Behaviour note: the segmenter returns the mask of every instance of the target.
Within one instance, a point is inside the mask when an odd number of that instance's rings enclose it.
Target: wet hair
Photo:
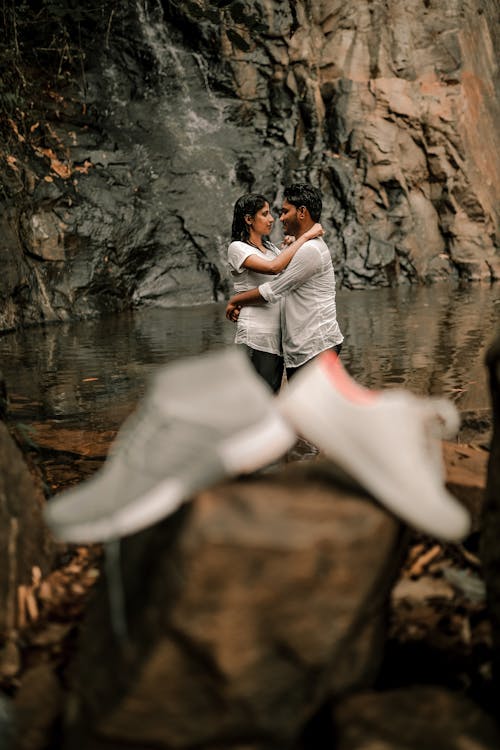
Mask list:
[[[240,241],[249,242],[249,227],[245,220],[245,216],[249,216],[254,217],[258,211],[262,209],[266,203],[269,203],[268,199],[261,194],[253,193],[247,193],[239,197],[234,207],[231,237],[232,241],[238,240]],[[264,246],[271,244],[263,238]]]
[[[284,199],[297,208],[303,206],[308,209],[311,219],[316,222],[320,220],[322,209],[322,199],[321,192],[312,185],[304,183],[295,183],[285,187],[284,192]]]

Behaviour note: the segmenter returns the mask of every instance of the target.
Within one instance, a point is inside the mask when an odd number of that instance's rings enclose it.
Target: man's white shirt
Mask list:
[[[260,283],[258,287],[261,295],[267,302],[274,305],[283,299],[282,345],[286,367],[299,367],[321,352],[343,342],[343,337],[336,316],[336,295],[334,270],[329,249],[321,237],[306,241],[297,252],[287,268],[272,280]]]

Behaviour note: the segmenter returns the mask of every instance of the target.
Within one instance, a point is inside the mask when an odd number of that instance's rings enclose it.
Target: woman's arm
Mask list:
[[[255,254],[248,256],[242,264],[247,269],[266,274],[276,274],[286,268],[300,247],[307,241],[324,234],[323,228],[320,223],[315,223],[310,229],[290,244],[277,256],[273,260],[269,260],[262,258]]]

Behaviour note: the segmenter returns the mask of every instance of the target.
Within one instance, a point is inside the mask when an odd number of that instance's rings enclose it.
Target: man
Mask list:
[[[255,288],[232,296],[226,308],[226,318],[235,321],[242,306],[271,303],[283,298],[282,342],[287,378],[293,377],[297,370],[323,351],[331,349],[339,354],[343,338],[336,317],[335,290],[335,276],[329,248],[320,236],[304,243],[286,269],[274,279]],[[299,237],[320,220],[322,205],[321,192],[309,184],[295,183],[285,188],[280,218],[286,234]]]

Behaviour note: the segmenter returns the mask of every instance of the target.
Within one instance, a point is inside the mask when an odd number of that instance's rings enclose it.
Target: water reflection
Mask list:
[[[224,317],[224,304],[214,304],[189,308],[167,309],[143,309],[97,320],[27,329],[0,337],[1,369],[6,381],[13,411],[25,422],[51,420],[57,424],[94,429],[116,429],[143,393],[149,377],[155,368],[181,356],[196,354],[232,343],[234,328]],[[338,290],[337,301],[339,320],[346,337],[342,358],[349,372],[362,383],[375,388],[401,386],[421,394],[446,394],[455,400],[460,409],[489,408],[484,359],[485,351],[500,326],[500,286],[474,285],[464,289],[448,284],[429,287],[405,287],[356,291]]]
[[[481,285],[462,288],[448,284],[427,287],[409,287],[348,293],[340,296],[339,305],[347,336],[347,344],[343,353],[343,359],[351,374],[366,385],[374,388],[400,386],[420,394],[444,394],[451,398],[464,410],[490,407],[484,363],[486,349],[499,329],[500,317],[500,287]]]

